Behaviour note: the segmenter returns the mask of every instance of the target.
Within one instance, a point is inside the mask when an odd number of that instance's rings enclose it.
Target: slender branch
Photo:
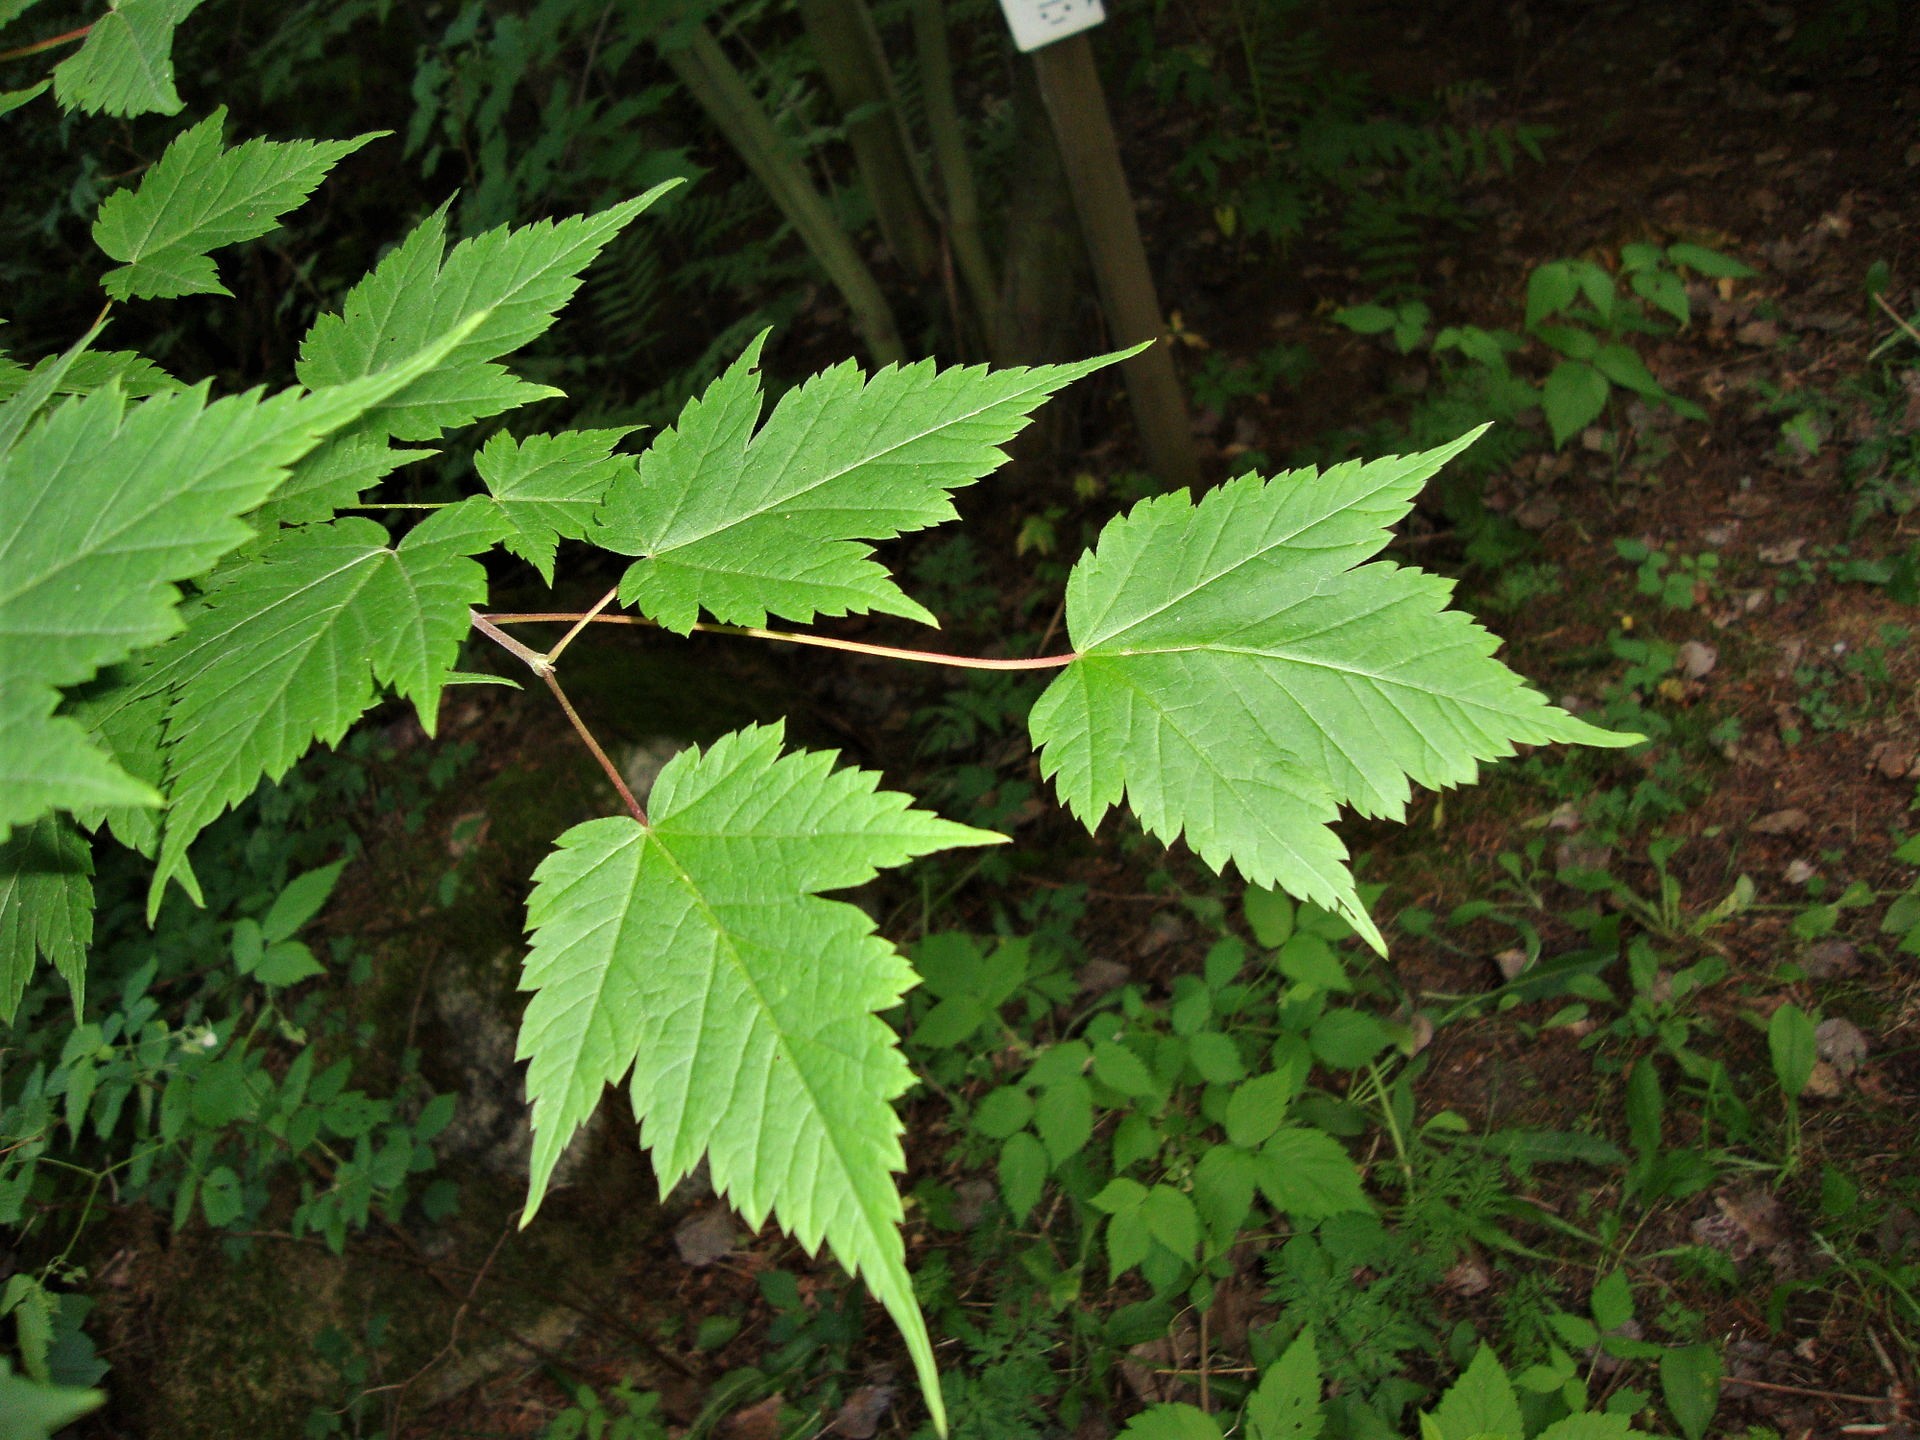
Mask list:
[[[648,824],[647,816],[619,771],[576,712],[558,683],[557,676],[548,669],[541,676],[563,710],[579,737],[595,758],[612,784],[630,814],[644,827]]]
[[[93,26],[88,25],[35,42],[0,52],[0,61],[23,58],[55,48],[63,44],[85,39]]]
[[[549,666],[555,665],[563,651],[583,629],[617,598],[618,590],[617,585],[604,594],[589,611],[582,615],[548,652],[546,656]]]
[[[1064,667],[1079,657],[1075,652],[1028,658],[1005,659],[951,655],[928,651],[872,644],[833,637],[720,624],[696,623],[692,628],[695,632],[731,635],[810,646],[877,657],[967,669],[1006,671],[1038,670]],[[474,617],[474,624],[557,623],[598,623],[655,626],[659,623],[646,617],[621,614],[566,612],[516,612]],[[499,631],[485,627],[482,632],[499,639]]]
[[[561,707],[576,733],[611,782],[629,813],[643,826],[648,823],[647,816],[619,771],[573,707],[557,681],[551,656],[532,650],[503,631],[486,616],[470,608],[470,622],[474,628],[526,663],[535,675],[543,680]]]
[[[528,665],[536,676],[545,677],[550,671],[550,662],[546,656],[524,645],[500,629],[487,617],[470,608],[470,622],[473,627]]]
[[[351,510],[434,510],[448,507],[459,502],[362,502],[340,508]]]

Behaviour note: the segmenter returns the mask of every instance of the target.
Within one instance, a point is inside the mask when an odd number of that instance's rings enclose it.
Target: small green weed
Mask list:
[[[1796,707],[1809,728],[1820,733],[1842,729],[1882,712],[1897,700],[1898,692],[1889,662],[1893,654],[1905,647],[1913,634],[1909,626],[1883,622],[1874,642],[1851,651],[1838,646],[1837,663],[1808,663],[1795,666],[1792,677],[1798,690]],[[1794,726],[1782,735],[1792,744],[1802,738]]]
[[[1310,350],[1296,343],[1283,341],[1268,346],[1250,360],[1230,357],[1217,350],[1207,353],[1193,372],[1189,382],[1195,404],[1205,409],[1223,411],[1236,401],[1264,394],[1280,383],[1293,384],[1313,371],[1316,363]]]
[[[91,1368],[91,1348],[77,1328],[85,1303],[64,1287],[86,1279],[73,1259],[91,1223],[111,1204],[149,1204],[178,1230],[197,1223],[237,1234],[264,1225],[279,1196],[293,1199],[285,1221],[292,1235],[318,1235],[335,1254],[377,1217],[441,1219],[457,1208],[457,1187],[434,1177],[434,1140],[454,1116],[454,1096],[432,1094],[420,1079],[415,1054],[398,1055],[387,1095],[356,1086],[353,1048],[367,1039],[341,1016],[338,987],[366,984],[370,957],[342,940],[317,949],[300,938],[326,904],[347,860],[307,869],[315,855],[351,838],[336,816],[375,785],[402,818],[417,813],[457,768],[457,758],[424,775],[385,775],[361,742],[347,755],[313,759],[209,831],[204,910],[172,904],[151,933],[139,919],[137,871],[104,865],[99,885],[110,901],[94,946],[92,991],[82,1020],[65,1030],[37,1022],[64,1001],[64,982],[48,971],[27,991],[0,1057],[0,1226],[10,1227],[25,1264],[9,1279],[0,1307],[46,1317],[18,1329],[25,1373],[41,1381]]]
[[[540,1440],[668,1440],[669,1432],[659,1411],[660,1397],[623,1381],[614,1385],[605,1398],[590,1384],[571,1385],[572,1403],[552,1417],[542,1432]]]
[[[1623,1388],[1608,1396],[1599,1409],[1589,1409],[1588,1386],[1569,1352],[1555,1347],[1565,1364],[1541,1363],[1512,1376],[1490,1348],[1482,1344],[1436,1405],[1418,1416],[1418,1434],[1431,1440],[1652,1440],[1629,1424],[1650,1399],[1645,1392]],[[1332,1369],[1323,1370],[1320,1336],[1306,1330],[1264,1369],[1259,1386],[1248,1395],[1237,1431],[1252,1440],[1312,1440],[1331,1426],[1334,1434],[1404,1434],[1396,1427],[1356,1428],[1349,1396],[1322,1397]],[[1669,1413],[1687,1440],[1703,1440],[1718,1404],[1721,1373],[1717,1348],[1705,1345],[1681,1348],[1645,1347],[1658,1354],[1661,1390]],[[1121,1440],[1220,1440],[1227,1432],[1219,1418],[1188,1404],[1165,1404],[1142,1413],[1121,1432]],[[1596,1288],[1596,1310],[1621,1328],[1633,1320],[1631,1295],[1618,1272]],[[1636,1343],[1608,1333],[1594,1320],[1568,1315],[1563,1330],[1576,1340],[1591,1337],[1586,1349],[1629,1349],[1640,1355]]]
[[[1621,538],[1614,541],[1617,555],[1636,568],[1635,582],[1638,593],[1658,601],[1664,609],[1687,611],[1703,605],[1720,593],[1720,556],[1709,550],[1692,555],[1671,555],[1640,540]]]

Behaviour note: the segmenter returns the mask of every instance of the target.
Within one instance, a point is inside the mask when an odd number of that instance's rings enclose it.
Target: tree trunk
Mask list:
[[[799,11],[813,51],[847,131],[847,136],[885,244],[900,264],[918,280],[934,274],[938,257],[935,223],[923,177],[910,142],[874,23],[863,0],[799,0]]]
[[[855,325],[875,365],[903,363],[906,357],[893,312],[868,267],[723,50],[703,25],[687,30],[685,44],[672,43],[665,31],[654,36],[655,47],[766,189],[848,305]]]
[[[996,334],[998,285],[983,237],[976,190],[954,95],[950,47],[943,0],[913,0],[911,13],[927,123],[946,202],[946,241],[965,291],[985,354],[997,355]]]
[[[1155,342],[1123,365],[1131,403],[1151,467],[1168,488],[1197,485],[1199,474],[1184,395],[1174,370],[1165,327],[1088,37],[1082,32],[1032,52],[1034,70],[1053,128],[1108,322],[1111,342],[1117,346]]]

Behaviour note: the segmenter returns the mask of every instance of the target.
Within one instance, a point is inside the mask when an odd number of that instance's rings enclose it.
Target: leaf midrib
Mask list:
[[[1089,625],[1093,637],[1079,644],[1083,651],[1120,639],[1256,561],[1266,558],[1272,551],[1290,546],[1298,537],[1318,525],[1340,517],[1405,477],[1402,473],[1359,495],[1349,505],[1317,515],[1286,534],[1277,537],[1222,569],[1205,575],[1184,591],[1170,596],[1161,603],[1109,634],[1099,635],[1099,628],[1120,597],[1120,587],[1116,587],[1101,615]],[[1360,542],[1301,548],[1303,556],[1356,549],[1368,542]],[[1369,558],[1387,543],[1390,537],[1383,527],[1372,549],[1355,560],[1356,565]],[[1228,537],[1230,530],[1224,526],[1214,541],[1215,549]],[[1190,522],[1193,511],[1183,518]]]
[[[865,1187],[859,1183],[858,1169],[849,1159],[833,1126],[825,1122],[826,1109],[820,1102],[806,1068],[797,1059],[787,1041],[786,1032],[772,1019],[774,1012],[749,967],[740,956],[732,933],[674,850],[660,834],[656,824],[646,827],[646,839],[656,846],[718,940],[716,950],[725,954],[754,1000],[762,1020],[775,1038],[775,1046],[790,1064],[800,1089],[806,1094],[811,1120],[825,1136],[841,1172],[840,1177],[845,1192],[851,1194],[866,1223],[867,1254],[859,1258],[849,1257],[856,1272],[864,1271],[869,1284],[879,1292],[875,1270],[894,1258],[887,1254],[886,1237],[895,1235],[896,1216],[874,1214]],[[706,965],[701,984],[701,1011],[705,1014],[716,966]],[[767,1197],[776,1214],[783,1209],[777,1196]],[[803,890],[800,898],[824,901],[824,897]],[[819,1224],[820,1234],[832,1244],[826,1223]],[[759,1170],[759,1156],[755,1155],[755,1170]]]
[[[657,557],[765,518],[779,506],[790,504],[866,466],[877,464],[901,450],[1004,405],[1016,402],[1037,390],[1044,391],[1050,387],[1043,381],[1029,384],[1017,392],[1004,393],[963,413],[946,412],[944,420],[913,433],[887,448],[864,455],[820,477],[804,487],[782,492],[778,497],[744,515],[726,520],[655,546],[650,556]],[[779,407],[748,443],[743,459],[743,472],[752,462],[754,450],[780,418]],[[889,419],[906,400],[916,396],[912,387],[903,386],[886,414]],[[961,479],[950,484],[934,481],[944,496],[968,481]],[[820,423],[826,411],[824,406],[808,423],[808,429]],[[878,429],[880,421],[860,417],[862,425]],[[872,383],[866,380],[857,395],[864,395]],[[889,537],[853,537],[845,544],[861,538],[893,538]],[[803,443],[807,431],[803,429],[799,440]]]

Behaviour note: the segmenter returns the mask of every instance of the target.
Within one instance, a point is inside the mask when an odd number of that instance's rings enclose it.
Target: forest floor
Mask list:
[[[1497,1333],[1548,1292],[1575,1306],[1612,1267],[1630,1272],[1643,1303],[1628,1337],[1719,1345],[1726,1377],[1711,1434],[1911,1434],[1920,1375],[1920,957],[1899,947],[1920,917],[1898,911],[1920,856],[1895,857],[1920,805],[1920,341],[1890,318],[1920,309],[1920,60],[1807,32],[1829,5],[1488,4],[1352,4],[1329,21],[1333,63],[1369,73],[1383,94],[1459,96],[1462,113],[1551,128],[1543,157],[1473,181],[1469,230],[1443,245],[1425,280],[1431,322],[1408,348],[1333,323],[1333,310],[1375,301],[1363,267],[1329,243],[1280,252],[1224,231],[1213,196],[1177,168],[1194,131],[1115,87],[1134,182],[1187,369],[1228,375],[1285,346],[1293,377],[1197,393],[1195,435],[1217,479],[1248,455],[1329,458],[1401,423],[1457,373],[1428,343],[1442,325],[1520,331],[1529,274],[1551,260],[1586,259],[1617,273],[1623,247],[1700,244],[1752,266],[1752,278],[1689,277],[1690,324],[1632,340],[1656,382],[1705,411],[1699,421],[1618,390],[1602,416],[1556,449],[1536,418],[1475,494],[1423,503],[1390,556],[1460,577],[1460,601],[1506,641],[1503,658],[1565,705],[1653,738],[1622,758],[1539,753],[1495,768],[1478,788],[1417,798],[1404,828],[1356,821],[1343,829],[1393,945],[1375,994],[1406,1025],[1416,1123],[1450,1111],[1472,1135],[1551,1132],[1607,1140],[1631,1163],[1521,1165],[1525,1205],[1445,1268],[1419,1325]],[[354,1246],[348,1266],[392,1271],[441,1342],[357,1380],[366,1420],[399,1435],[546,1435],[570,1406],[581,1427],[621,1380],[656,1394],[676,1436],[908,1435],[922,1416],[879,1314],[772,1228],[749,1237],[715,1201],[681,1195],[660,1210],[624,1113],[594,1141],[603,1162],[594,1183],[561,1192],[523,1237],[510,1178],[470,1183],[463,1224],[424,1243],[400,1233]],[[1099,846],[1026,801],[1039,782],[1018,733],[977,741],[988,787],[1008,787],[1022,848],[1040,857],[1016,902],[961,888],[937,928],[990,930],[1014,914],[1048,924],[1048,895],[1079,886],[1074,945],[1083,985],[1168,994],[1219,937],[1200,920],[1210,883],[1190,861],[1102,835]],[[1072,1404],[1075,1440],[1110,1436],[1144,1398],[1206,1399],[1206,1375],[1245,1367],[1249,1333],[1278,1318],[1251,1259],[1221,1282],[1211,1323],[1191,1317],[1094,1383],[1073,1344],[1003,1383]],[[218,1237],[135,1255],[109,1318],[121,1342],[183,1376],[214,1350],[183,1335],[221,1313]],[[816,690],[810,725],[916,788],[926,692],[872,690]],[[969,1225],[936,1226],[912,1211],[908,1250],[980,1316],[1037,1278]],[[948,1097],[923,1090],[907,1102],[908,1188],[979,1207],[992,1164],[958,1143]],[[490,785],[545,769],[548,723],[528,702],[448,721]],[[1813,1076],[1790,1116],[1767,1039],[1773,1014],[1789,1003],[1820,1021]],[[384,874],[401,873],[409,846],[464,846],[478,812],[468,803],[436,809],[427,833],[371,843]],[[1010,518],[979,579],[1010,612],[1038,587]],[[1083,469],[1109,480],[1128,463],[1124,440],[1065,463],[1050,524],[1065,536],[1095,511],[1066,486]],[[314,1246],[284,1245],[284,1302],[352,1286]],[[473,947],[513,934],[525,855],[498,837],[497,928]],[[1660,1057],[1668,1093],[1651,1139],[1625,1078],[1640,1057]],[[1141,1298],[1094,1262],[1076,1305],[1095,1312]],[[1448,1369],[1439,1338],[1403,1349],[1423,1375]],[[1356,1155],[1385,1168],[1376,1133],[1352,1141]],[[694,681],[655,681],[678,704]],[[759,714],[751,685],[726,705]],[[1622,1362],[1590,1370],[1597,1394]]]

